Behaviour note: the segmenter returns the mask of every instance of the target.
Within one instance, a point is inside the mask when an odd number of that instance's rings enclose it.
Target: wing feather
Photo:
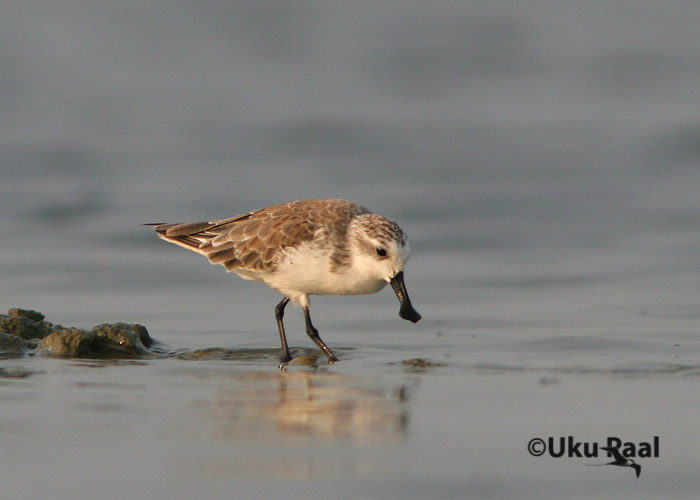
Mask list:
[[[281,253],[286,249],[314,240],[315,244],[329,246],[328,237],[344,237],[347,226],[353,217],[370,212],[365,208],[347,201],[337,200],[305,200],[267,207],[230,218],[216,221],[158,225],[154,227],[160,238],[206,256],[212,264],[221,264],[229,271],[251,270],[274,271]]]

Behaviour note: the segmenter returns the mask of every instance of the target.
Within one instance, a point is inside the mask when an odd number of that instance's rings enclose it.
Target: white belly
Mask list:
[[[351,265],[343,267],[337,272],[332,271],[329,253],[300,248],[300,250],[288,253],[273,272],[238,272],[243,277],[263,282],[296,302],[298,297],[303,294],[320,295],[350,295],[375,293],[382,289],[387,284],[385,280],[359,272]]]

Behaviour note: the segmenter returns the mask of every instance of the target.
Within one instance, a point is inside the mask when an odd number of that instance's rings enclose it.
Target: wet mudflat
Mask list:
[[[456,327],[444,326],[417,344],[418,334],[399,331],[383,332],[392,349],[356,332],[355,339],[362,347],[339,346],[339,362],[328,366],[320,351],[299,347],[291,349],[297,361],[280,370],[277,365],[278,349],[221,347],[172,350],[161,344],[157,352],[128,357],[68,358],[34,350],[0,362],[1,442],[4,460],[4,488],[9,498],[29,498],[51,488],[57,498],[134,496],[186,498],[193,495],[222,496],[235,493],[236,498],[284,495],[288,498],[323,498],[331,488],[337,498],[490,498],[540,498],[567,488],[573,498],[592,498],[610,491],[659,496],[669,487],[686,499],[694,493],[677,485],[691,483],[696,446],[686,433],[697,417],[687,399],[697,392],[700,365],[687,362],[697,356],[698,347],[679,331],[665,342],[650,340],[608,340],[572,334],[538,338],[511,342],[487,335],[465,338]],[[568,455],[572,442],[604,444],[611,436],[638,447],[658,437],[659,457],[637,458],[643,469],[639,480],[630,468],[585,466],[605,461],[605,457],[576,456],[583,443]],[[537,437],[553,449],[538,458],[528,451],[529,443]]]

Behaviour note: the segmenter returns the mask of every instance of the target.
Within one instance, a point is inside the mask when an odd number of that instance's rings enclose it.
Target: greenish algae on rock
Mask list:
[[[43,338],[36,350],[62,357],[87,357],[95,352],[96,335],[92,332],[75,328],[69,328],[51,334]]]
[[[9,310],[7,315],[0,315],[0,355],[15,355],[27,353],[32,346],[36,346],[36,351],[42,353],[60,357],[109,358],[130,358],[147,356],[152,353],[147,349],[154,344],[144,325],[121,323],[110,324],[104,323],[96,326],[91,330],[67,328],[44,321],[44,315],[36,311],[14,308]]]
[[[28,345],[26,341],[20,337],[15,335],[0,331],[0,354],[5,355],[22,354],[28,351]]]
[[[7,315],[0,315],[0,331],[9,334],[19,337],[25,340],[36,339],[40,339],[52,332],[54,328],[62,329],[62,327],[54,325],[48,322],[44,321],[44,316],[36,311],[14,308],[9,310]]]
[[[130,324],[119,322],[118,323],[110,324],[105,323],[95,326],[92,331],[100,338],[107,342],[113,343],[116,342],[121,346],[127,346],[134,349],[144,349],[147,347],[151,347],[153,342],[149,335],[147,330],[144,326],[137,324]]]

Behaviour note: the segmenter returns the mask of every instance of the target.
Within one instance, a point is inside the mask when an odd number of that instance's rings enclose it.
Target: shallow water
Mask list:
[[[0,244],[0,305],[40,310],[51,322],[84,328],[116,321],[144,324],[168,354],[140,360],[62,360],[39,356],[0,360],[0,476],[4,498],[194,498],[549,498],[696,498],[698,385],[700,370],[700,196],[700,49],[697,2],[639,2],[633,11],[610,1],[555,5],[545,1],[466,3],[341,2],[121,3],[61,0],[8,4],[0,18],[0,112],[0,206],[4,216]],[[222,218],[274,203],[314,197],[351,199],[398,221],[409,233],[414,254],[405,271],[408,291],[423,320],[415,325],[402,321],[390,289],[371,297],[313,297],[313,321],[342,361],[329,366],[321,360],[277,370],[276,293],[223,272],[200,257],[160,241],[142,223]],[[532,438],[565,437],[603,444],[609,436],[640,444],[659,436],[660,456],[636,458],[643,468],[638,480],[630,467],[587,467],[608,458],[530,456],[527,447]],[[300,313],[288,310],[289,341],[299,355],[314,357]]]

